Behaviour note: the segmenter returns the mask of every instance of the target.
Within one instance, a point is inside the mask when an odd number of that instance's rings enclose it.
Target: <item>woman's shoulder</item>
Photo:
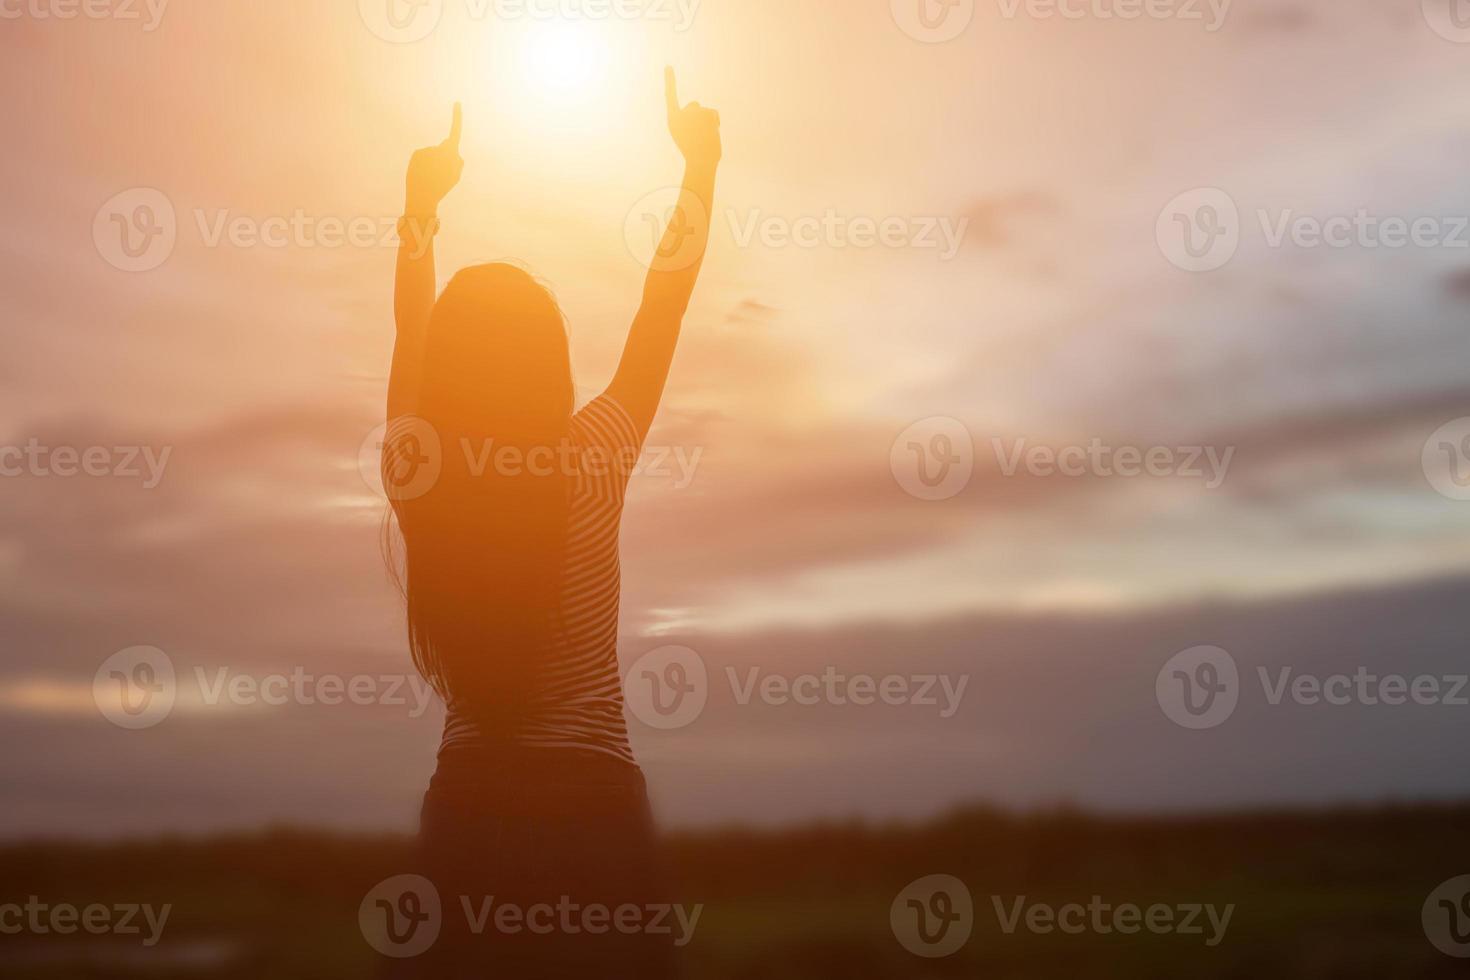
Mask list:
[[[576,491],[591,498],[603,500],[614,506],[621,506],[627,483],[637,464],[639,454],[638,437],[631,417],[613,397],[605,393],[591,401],[573,416],[571,434],[578,458]]]
[[[588,403],[572,417],[572,435],[581,444],[604,447],[614,451],[636,449],[638,439],[635,426],[629,413],[609,394],[603,393]]]

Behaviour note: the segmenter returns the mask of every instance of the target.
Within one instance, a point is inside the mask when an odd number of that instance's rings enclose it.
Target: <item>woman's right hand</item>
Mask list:
[[[464,166],[459,150],[462,127],[462,109],[460,103],[454,103],[452,128],[447,139],[438,145],[418,150],[411,157],[406,180],[406,214],[415,217],[436,216],[439,203],[459,182]]]
[[[689,165],[712,169],[718,165],[722,156],[719,113],[694,102],[684,107],[679,103],[675,70],[667,66],[665,74],[668,126],[676,144]]]

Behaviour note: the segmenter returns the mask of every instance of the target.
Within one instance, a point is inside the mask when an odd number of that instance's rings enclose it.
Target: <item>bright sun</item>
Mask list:
[[[456,84],[459,91],[476,92],[469,101],[485,100],[478,121],[488,123],[491,112],[525,138],[550,139],[565,146],[584,141],[595,133],[613,131],[636,103],[639,94],[660,110],[662,102],[657,67],[663,63],[647,56],[647,43],[640,30],[608,21],[561,19],[550,21],[519,21],[460,42],[474,47],[468,60],[475,77]],[[481,130],[483,139],[493,139],[491,127]],[[477,114],[471,105],[466,115],[474,122]]]
[[[607,42],[594,25],[569,22],[538,24],[527,33],[521,51],[521,71],[524,79],[534,92],[559,103],[584,102],[594,96],[607,73],[609,54]]]

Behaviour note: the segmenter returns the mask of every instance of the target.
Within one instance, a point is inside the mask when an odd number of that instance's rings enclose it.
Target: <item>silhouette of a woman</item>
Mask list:
[[[433,245],[440,203],[461,178],[461,111],[456,104],[449,139],[412,155],[395,292],[396,340],[389,386],[383,474],[402,538],[401,560],[393,560],[406,598],[409,641],[414,662],[448,704],[447,721],[435,775],[425,798],[420,838],[427,874],[438,890],[444,914],[440,939],[406,972],[436,978],[574,976],[661,978],[673,975],[671,937],[610,922],[605,912],[664,903],[643,776],[629,749],[616,648],[620,586],[619,527],[626,481],[659,405],[682,321],[702,263],[721,144],[718,113],[678,102],[673,70],[666,77],[668,126],[686,162],[685,178],[614,378],[604,393],[576,412],[567,333],[558,303],[538,281],[511,264],[480,265],[457,272],[436,301]]]

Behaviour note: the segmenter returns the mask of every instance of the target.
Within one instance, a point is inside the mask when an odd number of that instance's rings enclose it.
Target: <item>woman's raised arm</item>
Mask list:
[[[646,437],[662,396],[682,323],[703,262],[709,236],[716,173],[722,154],[719,113],[695,103],[680,107],[674,69],[666,69],[666,96],[669,130],[686,161],[686,171],[679,198],[647,277],[640,309],[634,319],[616,375],[607,392],[631,417],[641,440]]]
[[[465,165],[460,155],[462,108],[455,103],[450,134],[441,144],[416,151],[411,158],[406,179],[405,211],[398,225],[400,243],[397,256],[394,304],[396,336],[389,382],[387,415],[390,420],[415,411],[429,319],[437,295],[433,243],[439,225],[438,208],[444,197],[457,185]]]

